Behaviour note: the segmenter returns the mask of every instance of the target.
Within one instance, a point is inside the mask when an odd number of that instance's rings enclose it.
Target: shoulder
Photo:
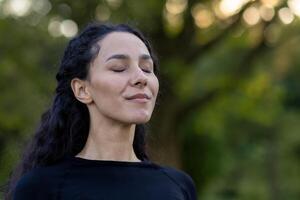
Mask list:
[[[187,200],[196,200],[197,198],[196,187],[194,182],[190,175],[183,171],[169,166],[160,166],[160,170],[167,176],[176,184],[182,189],[186,196]]]
[[[36,198],[32,195],[35,195],[36,191],[39,191],[43,189],[43,182],[41,181],[41,177],[40,175],[41,173],[39,169],[35,169],[28,172],[21,177],[17,183],[14,192],[14,200],[29,199],[34,199]]]
[[[14,200],[36,199],[40,199],[41,196],[50,195],[54,188],[55,188],[59,178],[64,172],[64,170],[62,170],[62,165],[56,165],[52,166],[38,167],[31,170],[22,175],[22,176],[18,181],[15,186],[14,192]]]

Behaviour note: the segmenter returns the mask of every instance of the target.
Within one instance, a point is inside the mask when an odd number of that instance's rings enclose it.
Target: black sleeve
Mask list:
[[[195,184],[192,178],[187,174],[183,172],[183,177],[182,177],[187,193],[187,195],[189,200],[195,200],[197,199],[197,195],[196,188]]]
[[[183,171],[179,170],[169,167],[164,167],[164,169],[165,173],[169,175],[171,179],[175,182],[181,187],[184,192],[186,199],[187,200],[197,200],[197,196],[196,187],[194,182],[192,178],[188,174]]]
[[[38,198],[39,192],[42,191],[42,184],[38,175],[34,173],[28,173],[24,175],[23,175],[19,181],[17,183],[13,193],[13,200],[37,200]]]

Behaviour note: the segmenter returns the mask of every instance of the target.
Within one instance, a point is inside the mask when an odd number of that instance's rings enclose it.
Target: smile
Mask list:
[[[133,99],[129,99],[127,100],[135,103],[146,103],[150,100],[146,98],[135,98]]]
[[[139,93],[134,95],[133,95],[126,98],[127,100],[135,103],[146,103],[151,99],[150,96],[145,93]]]
[[[149,95],[148,95],[145,93],[140,93],[133,95],[126,98],[127,99],[131,100],[132,99],[150,99]]]

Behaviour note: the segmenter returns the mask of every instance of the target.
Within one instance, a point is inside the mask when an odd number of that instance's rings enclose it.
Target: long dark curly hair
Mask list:
[[[86,81],[89,69],[89,65],[99,52],[100,46],[96,43],[112,32],[127,32],[133,34],[143,41],[147,48],[153,60],[154,66],[154,74],[158,77],[159,70],[158,61],[149,42],[138,29],[125,24],[118,24],[116,25],[109,23],[102,24],[98,23],[91,23],[77,36],[70,40],[64,52],[56,78],[57,84],[53,101],[49,109],[42,114],[40,123],[34,135],[28,143],[24,150],[20,161],[11,173],[8,181],[5,186],[5,199],[9,200],[13,198],[13,191],[19,179],[27,172],[37,167],[51,165],[57,162],[67,155],[73,156],[79,153],[85,145],[89,131],[89,112],[86,105],[76,99],[71,88],[71,80],[76,77]],[[136,126],[133,144],[134,151],[137,157],[141,160],[149,160],[146,150],[146,132],[147,124],[137,124]]]

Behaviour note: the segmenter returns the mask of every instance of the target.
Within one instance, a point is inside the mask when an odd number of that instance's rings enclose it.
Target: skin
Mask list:
[[[76,157],[94,160],[109,160],[118,161],[141,162],[134,153],[133,146],[134,133],[136,124],[148,122],[151,118],[159,88],[159,82],[153,71],[153,63],[148,50],[144,43],[137,37],[131,33],[121,32],[112,32],[99,41],[100,50],[96,58],[91,63],[87,80],[81,80],[76,78],[71,81],[71,86],[75,96],[78,100],[87,105],[90,116],[90,129],[87,141],[83,149]],[[139,102],[127,99],[127,98],[138,93],[145,93],[149,95],[150,99],[146,102]]]

